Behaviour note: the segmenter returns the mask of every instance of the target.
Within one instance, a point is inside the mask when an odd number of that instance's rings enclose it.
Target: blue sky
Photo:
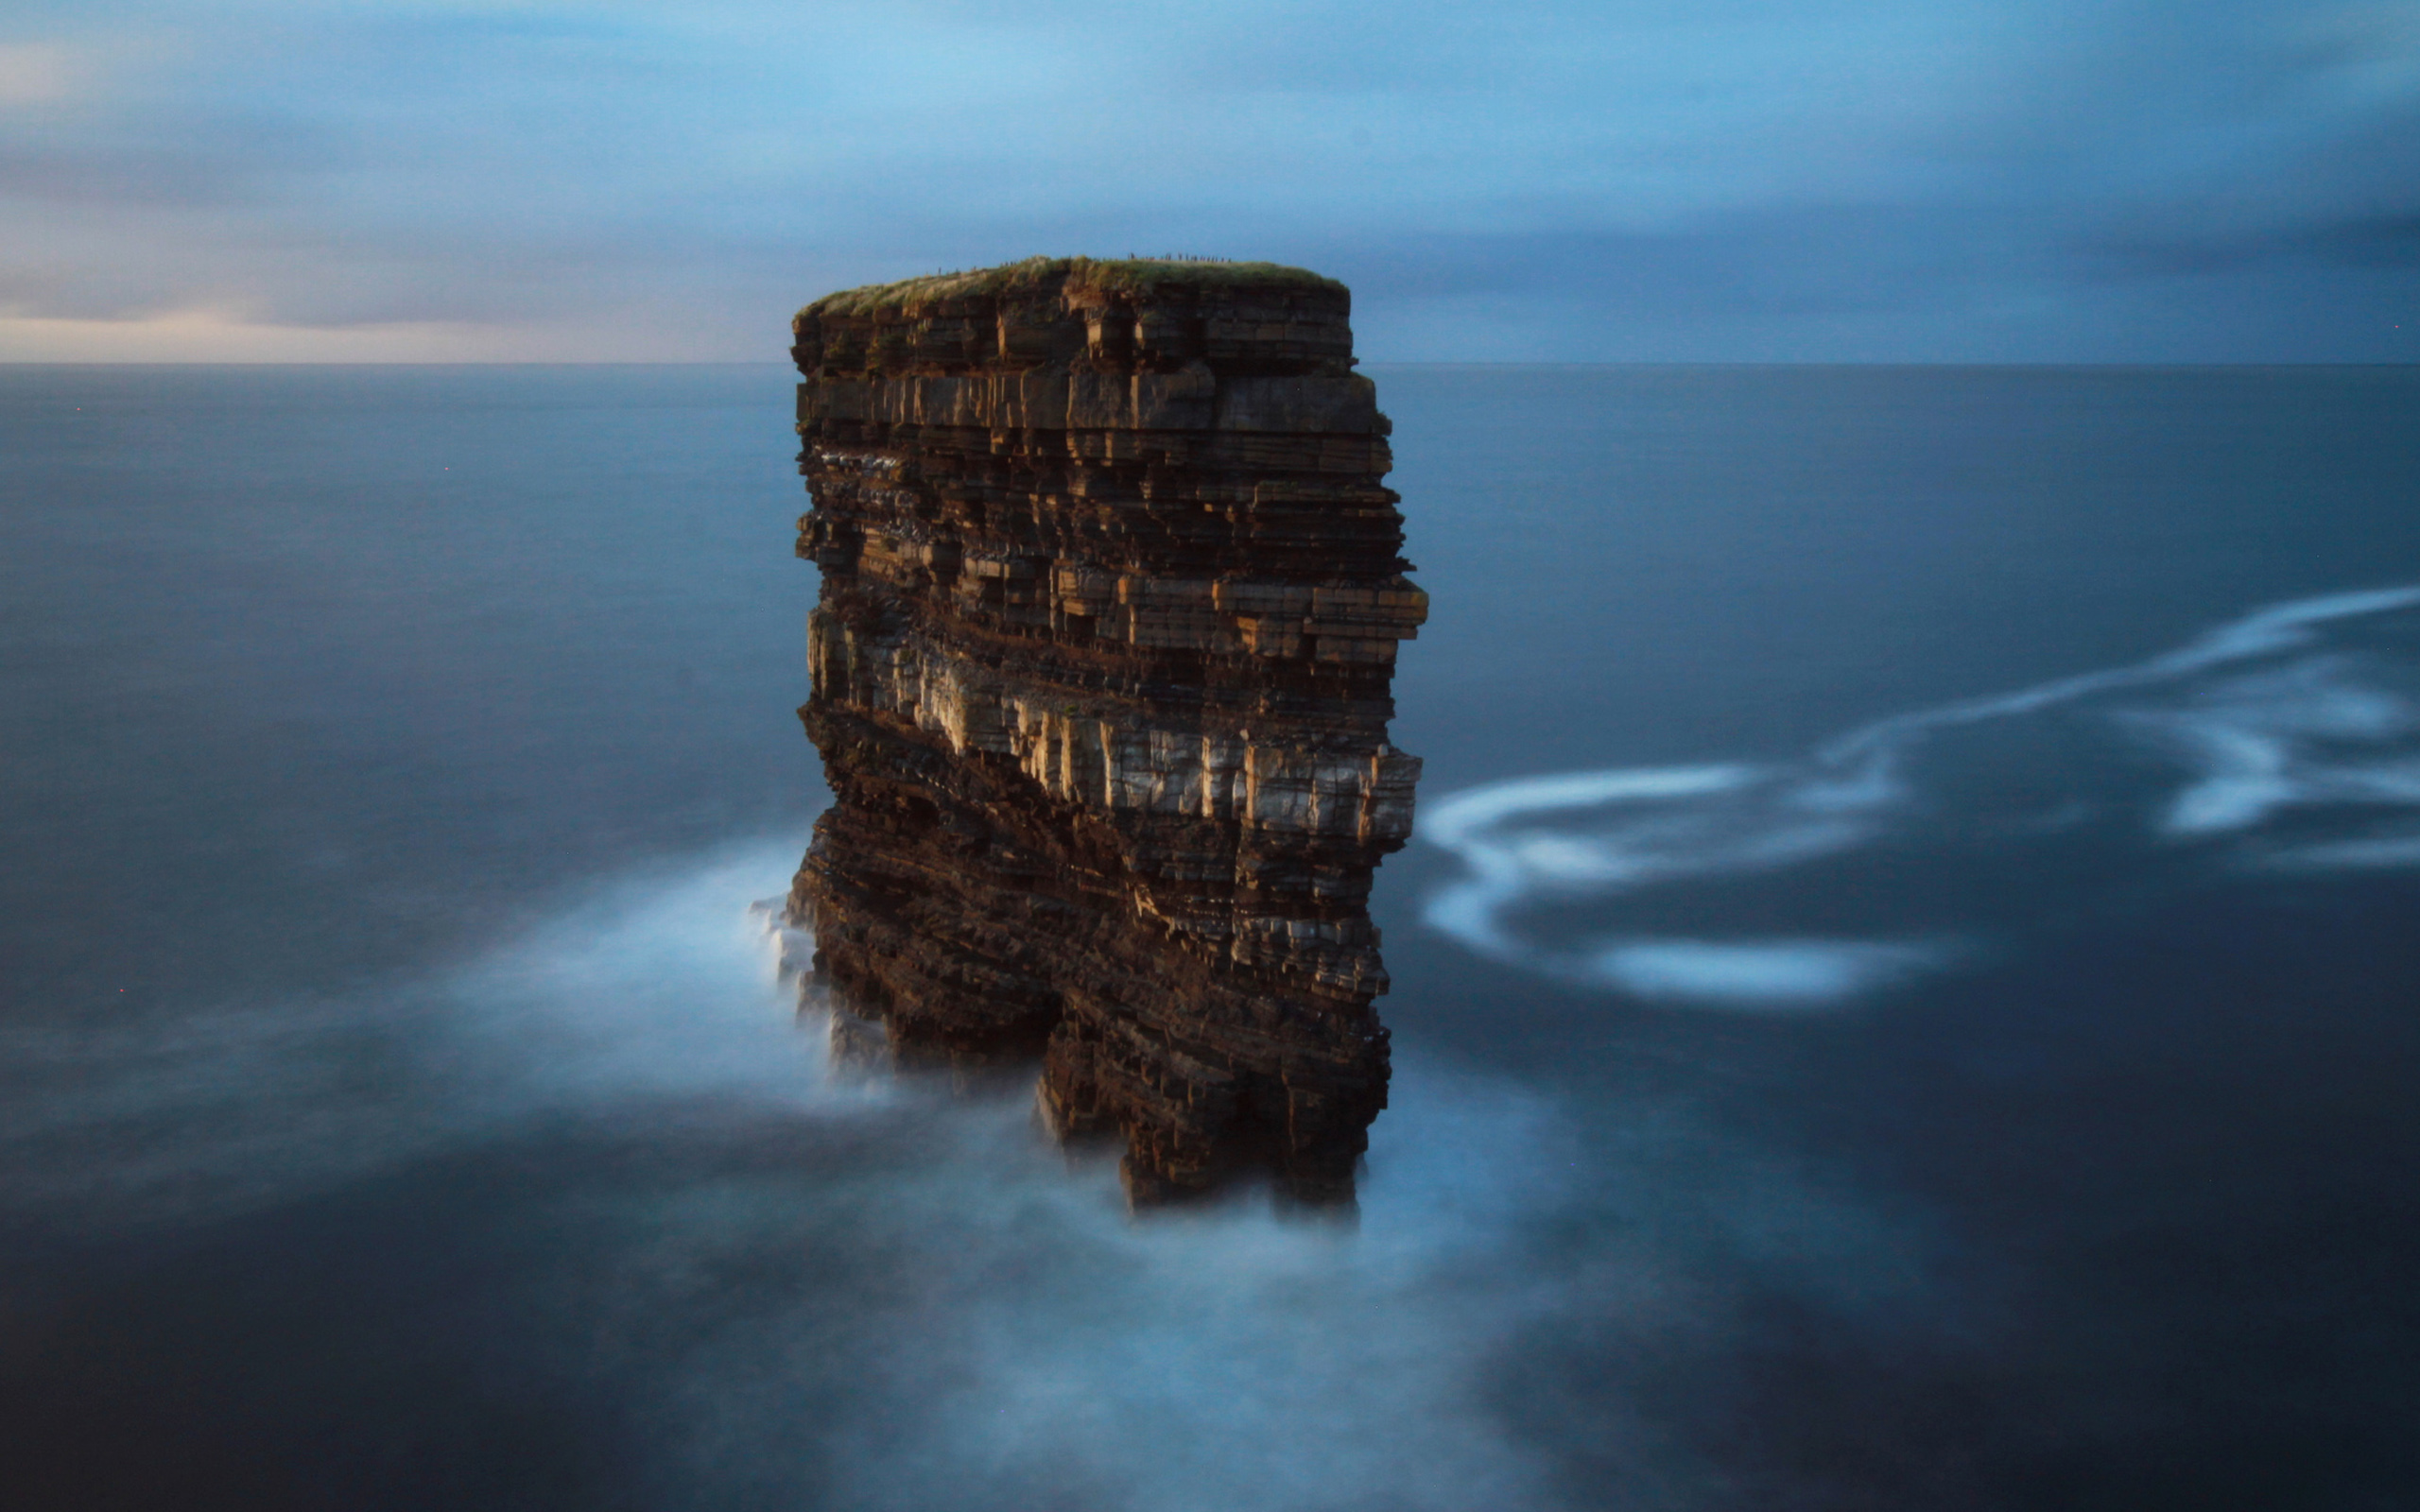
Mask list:
[[[1361,349],[1373,360],[2406,361],[2420,359],[2420,1],[1747,0],[1345,4],[424,5],[335,0],[76,6],[17,0],[0,27],[0,359],[778,360],[793,307],[834,287],[1045,252],[1188,252],[1305,263],[1352,284]]]

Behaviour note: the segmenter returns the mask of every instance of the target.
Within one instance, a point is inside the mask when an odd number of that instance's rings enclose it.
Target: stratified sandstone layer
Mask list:
[[[836,796],[793,887],[791,917],[815,930],[822,972],[855,1009],[882,1021],[898,1054],[966,1064],[1041,1055],[1041,1106],[1057,1131],[1122,1133],[1127,1191],[1139,1203],[1201,1192],[1237,1171],[1266,1168],[1297,1201],[1342,1202],[1387,1091],[1389,1040],[1371,1005],[1387,985],[1366,903],[1375,865],[1409,836],[1418,763],[1387,743],[1395,647],[1426,618],[1426,595],[1406,579],[1385,420],[1354,363],[1344,286],[1300,270],[1248,265],[1042,260],[834,295],[795,320],[803,470],[814,499],[798,547],[824,575],[809,630],[815,692],[802,713]]]

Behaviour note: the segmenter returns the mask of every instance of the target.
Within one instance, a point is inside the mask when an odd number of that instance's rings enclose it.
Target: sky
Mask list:
[[[1033,255],[1182,253],[1299,263],[1350,283],[1360,352],[1375,361],[2403,362],[2420,360],[2420,0],[1568,0],[1154,3],[412,4],[395,0],[135,0],[107,5],[15,0],[0,19],[0,361],[781,361],[794,308],[834,288]]]

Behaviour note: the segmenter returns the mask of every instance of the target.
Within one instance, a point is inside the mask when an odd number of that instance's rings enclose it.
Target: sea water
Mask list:
[[[752,1508],[2391,1507],[2420,1496],[2420,378],[2404,369],[1375,369],[1430,623],[1401,661],[1395,743],[1427,759],[1418,836],[1380,872],[1397,1080],[1373,1138],[1357,1228],[1284,1221],[1254,1195],[1134,1222],[1103,1159],[1048,1148],[1018,1096],[842,1074],[799,1014],[745,905],[786,886],[821,793],[794,710],[806,695],[787,374],[771,367],[600,369],[0,369],[0,678],[8,713],[0,935],[0,1502],[12,1506]]]

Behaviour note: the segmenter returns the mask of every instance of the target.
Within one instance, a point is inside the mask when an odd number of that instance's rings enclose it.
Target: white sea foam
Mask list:
[[[1455,853],[1466,871],[1428,902],[1426,922],[1490,957],[1649,999],[1743,1007],[1824,1005],[1901,983],[1953,963],[1991,932],[2027,927],[2024,918],[1936,918],[1916,935],[1884,921],[1874,938],[1833,941],[1743,925],[1737,937],[1654,938],[1623,922],[1656,887],[1850,860],[1877,847],[1936,859],[1952,848],[2096,842],[2118,857],[2103,880],[2122,889],[2128,866],[2151,874],[2169,865],[2163,846],[2202,845],[2211,865],[2364,868],[2420,865],[2420,850],[2398,824],[2420,801],[2420,677],[2406,632],[2420,615],[2420,585],[2331,594],[2267,607],[2146,661],[1883,719],[1830,740],[1801,761],[1563,773],[1501,782],[1445,797],[1424,818],[1418,836]],[[2057,727],[2065,764],[2020,789],[1969,772],[1974,758],[1958,731],[2000,725],[1994,749],[2020,747]],[[1867,882],[1876,899],[1916,913],[1915,884],[1880,877]],[[2127,793],[2147,756],[2174,774],[2149,800]],[[2284,842],[2269,833],[2288,820],[2328,832]],[[1602,924],[1572,926],[1574,905],[1599,901]],[[1530,917],[1551,903],[1560,922],[1550,928]],[[1977,813],[1978,792],[2008,809]]]
[[[175,1220],[281,1199],[493,1135],[499,1126],[643,1098],[754,1104],[836,1117],[881,1100],[885,1089],[832,1076],[821,1037],[797,1032],[795,996],[774,983],[763,928],[734,902],[780,887],[796,863],[796,844],[754,841],[666,866],[642,868],[589,889],[524,935],[454,966],[336,998],[199,1006],[161,1022],[7,1028],[0,1049],[26,1090],[0,1100],[0,1151],[38,1152],[2,1162],[13,1196],[31,1202],[102,1200],[129,1221]]]
[[[2394,868],[2420,866],[2420,832],[2406,832],[2369,838],[2281,848],[2264,858],[2269,866],[2282,869],[2315,870]]]
[[[1577,1109],[1545,1092],[1400,1057],[1390,1113],[1374,1128],[1358,1227],[1284,1220],[1253,1194],[1139,1223],[1124,1214],[1110,1160],[1062,1157],[1013,1094],[952,1099],[929,1084],[830,1082],[814,1027],[796,1024],[744,902],[777,888],[798,850],[780,845],[745,848],[620,879],[479,958],[340,1001],[190,1017],[163,1046],[84,1041],[81,1075],[43,1078],[55,1180],[87,1208],[226,1224],[351,1186],[374,1194],[396,1170],[437,1159],[444,1174],[414,1195],[439,1231],[549,1267],[515,1293],[575,1312],[580,1378],[612,1384],[634,1457],[696,1506],[791,1502],[863,1509],[1089,1507],[1211,1512],[1236,1507],[1543,1511],[1570,1504],[1554,1466],[1502,1399],[1512,1361],[1530,1378],[1555,1360],[1537,1341],[1584,1337],[1616,1359],[1729,1349],[1779,1287],[1831,1314],[1920,1309],[1923,1239],[1763,1148],[1646,1095]],[[1644,1388],[1594,1399],[1586,1435],[1600,1492],[1631,1505],[1678,1505],[1708,1469],[1656,1423],[1657,1394]],[[462,1172],[511,1170],[512,1203],[493,1205]],[[1880,961],[1851,947],[1800,974],[1870,970]],[[0,1109],[0,1155],[21,1153],[25,1108]],[[1771,960],[1728,971],[1775,981],[1794,969]],[[1666,972],[1724,969],[1664,953]],[[130,1161],[127,1132],[141,1129],[151,1153]]]
[[[1801,939],[1737,944],[1690,940],[1660,940],[1608,946],[1594,958],[1596,972],[1604,980],[1644,998],[1689,998],[1779,1009],[1825,1005],[1938,967],[1953,954],[1945,946],[1833,940]]]

